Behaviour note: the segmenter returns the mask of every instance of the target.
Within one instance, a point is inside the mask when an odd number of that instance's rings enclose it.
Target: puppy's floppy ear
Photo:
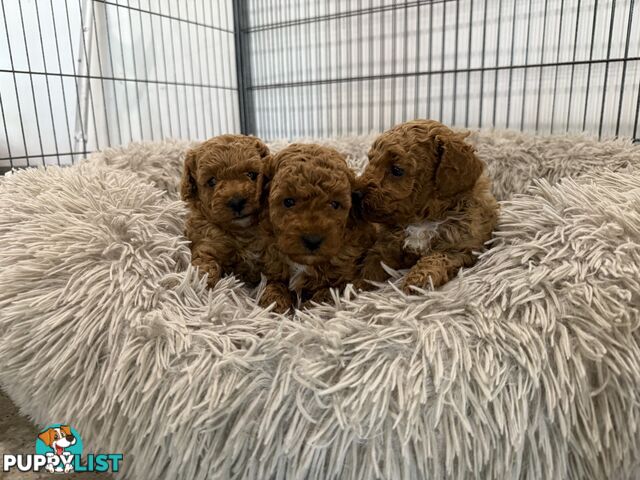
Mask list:
[[[197,196],[197,184],[195,176],[195,172],[197,168],[197,157],[194,150],[189,150],[185,156],[184,167],[181,182],[181,198],[185,201],[193,201]]]
[[[269,194],[272,180],[277,170],[278,166],[281,162],[280,158],[276,160],[277,155],[268,154],[263,160],[262,169],[262,194],[261,199],[264,203],[267,201]]]
[[[256,148],[258,151],[262,159],[266,159],[269,155],[270,157],[270,152],[268,148],[259,138],[255,137],[254,137]]]
[[[263,172],[265,176],[265,181],[273,179],[278,169],[286,158],[286,156],[281,153],[275,154],[268,154],[264,159],[263,168]]]
[[[42,440],[47,446],[51,446],[54,440],[55,431],[54,430],[50,428],[45,431],[40,433],[37,437]]]
[[[449,197],[473,188],[483,169],[483,164],[477,157],[474,152],[474,148],[463,141],[464,136],[452,134],[453,135],[436,135],[435,139],[437,144],[437,165],[435,173],[435,184],[437,192],[444,197]]]
[[[363,196],[362,188],[362,184],[361,180],[356,177],[349,167],[349,179],[351,190],[351,207],[349,213],[349,217],[354,221],[363,221],[364,219],[362,202]]]

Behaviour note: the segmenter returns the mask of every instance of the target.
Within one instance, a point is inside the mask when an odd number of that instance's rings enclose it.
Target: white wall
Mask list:
[[[618,135],[631,136],[635,130],[640,78],[640,1],[631,13],[631,0],[613,1],[577,0],[474,0],[419,2],[367,1],[251,0],[254,101],[256,105],[257,133],[268,138],[375,132],[407,119],[426,116],[459,126],[495,126],[544,132],[581,131],[599,132],[603,112],[602,135],[616,135],[621,92],[623,93]],[[587,61],[632,58],[623,73],[623,62],[605,63],[589,65]],[[305,21],[313,17],[324,17],[325,21]],[[392,78],[403,71],[410,75]],[[631,31],[626,27],[632,17]]]

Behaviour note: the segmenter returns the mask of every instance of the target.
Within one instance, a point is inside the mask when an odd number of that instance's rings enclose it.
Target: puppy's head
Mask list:
[[[464,142],[465,135],[456,133],[438,122],[427,120],[415,120],[397,126],[385,132],[376,139],[369,152],[369,163],[358,182],[358,190],[362,197],[363,213],[368,220],[381,223],[406,225],[426,218],[435,203],[445,204],[464,192],[471,190],[482,172],[483,164],[476,156],[472,147]]]
[[[297,263],[310,265],[324,262],[338,254],[342,246],[348,221],[352,208],[352,194],[355,178],[344,157],[334,149],[312,144],[292,144],[269,159],[266,174],[269,179],[268,195],[269,215],[278,247],[283,252],[293,261]]]
[[[211,139],[192,149],[186,155],[181,187],[181,197],[193,208],[198,210],[211,222],[224,230],[238,231],[255,224],[258,217],[263,179],[263,164],[269,153],[268,148],[258,138],[239,135],[222,135]]]
[[[60,427],[54,428],[50,428],[40,433],[38,436],[47,446],[54,448],[59,455],[63,449],[75,444],[76,441],[74,436],[71,431],[70,427],[66,425],[61,425]]]

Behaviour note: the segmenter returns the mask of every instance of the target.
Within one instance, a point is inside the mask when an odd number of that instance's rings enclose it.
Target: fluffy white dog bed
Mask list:
[[[282,317],[257,307],[254,293],[227,277],[211,292],[190,264],[190,253],[182,232],[184,209],[176,194],[184,143],[143,144],[106,151],[75,167],[20,171],[0,180],[0,384],[24,413],[41,425],[69,421],[82,434],[86,452],[124,452],[124,476],[133,479],[259,479],[484,478],[491,479],[632,478],[639,466],[640,362],[640,149],[623,140],[600,142],[584,137],[537,137],[512,133],[486,132],[471,136],[495,180],[496,195],[504,201],[493,246],[476,265],[441,289],[406,298],[392,283],[375,292],[356,295],[350,290],[330,304]],[[327,141],[350,155],[355,168],[362,167],[371,136]]]

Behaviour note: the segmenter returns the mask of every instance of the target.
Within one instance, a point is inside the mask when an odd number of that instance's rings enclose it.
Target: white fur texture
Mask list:
[[[555,180],[566,171],[577,177],[553,184],[542,178],[528,192],[503,201],[500,221],[492,248],[481,256],[479,263],[439,290],[407,297],[393,284],[356,296],[350,289],[332,305],[322,305],[285,318],[257,307],[254,295],[229,277],[212,290],[191,266],[187,241],[181,236],[185,210],[176,197],[182,143],[142,144],[94,155],[94,160],[74,167],[25,170],[2,179],[0,191],[0,384],[24,413],[42,426],[55,421],[69,422],[81,433],[87,452],[124,452],[124,477],[132,479],[268,479],[469,479],[574,479],[637,478],[640,417],[640,195],[639,149],[622,140],[599,143],[582,137],[535,137],[483,132],[480,155],[500,154],[490,162],[508,171],[497,176],[496,188],[502,198],[523,190],[535,175]],[[333,141],[351,151],[355,162],[362,161],[368,142],[358,139]]]

